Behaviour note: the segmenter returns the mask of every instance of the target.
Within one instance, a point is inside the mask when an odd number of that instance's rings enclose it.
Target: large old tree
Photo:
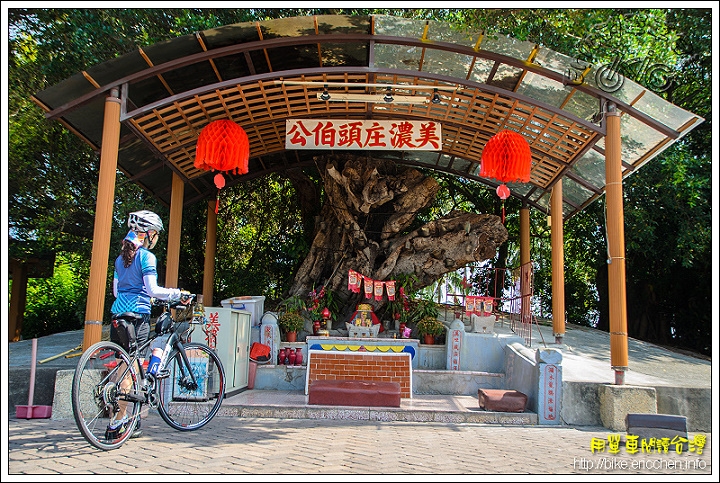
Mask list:
[[[498,216],[454,211],[443,217],[422,224],[416,216],[431,204],[440,188],[436,180],[415,169],[398,165],[391,161],[352,155],[328,155],[315,159],[324,184],[324,198],[310,251],[295,275],[289,294],[304,297],[314,288],[327,287],[340,301],[336,322],[346,321],[359,302],[366,301],[378,308],[388,300],[385,296],[381,302],[365,299],[363,292],[357,294],[348,290],[348,271],[352,269],[374,280],[395,280],[401,275],[413,274],[418,278],[414,288],[429,286],[444,274],[474,262],[493,258],[499,246],[507,240],[508,234]],[[295,171],[290,176],[298,190],[301,205],[306,206],[318,203],[318,196],[302,173]]]

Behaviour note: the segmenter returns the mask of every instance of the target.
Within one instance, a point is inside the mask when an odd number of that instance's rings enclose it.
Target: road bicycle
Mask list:
[[[208,345],[189,341],[195,326],[203,322],[203,316],[195,316],[196,295],[188,295],[182,298],[163,302],[153,300],[153,305],[163,306],[163,311],[156,321],[155,332],[150,334],[147,341],[137,348],[130,342],[128,351],[115,342],[102,341],[92,345],[81,355],[72,382],[72,410],[77,425],[84,438],[92,445],[103,450],[111,450],[122,446],[132,435],[140,421],[141,411],[146,415],[150,408],[157,409],[162,419],[172,428],[182,431],[196,430],[206,425],[218,413],[225,395],[226,383],[224,368],[217,354]],[[148,352],[152,345],[154,349],[165,347],[155,372],[155,360],[151,360],[150,370],[144,370],[141,356]],[[127,327],[136,316],[132,313],[123,313],[113,319],[115,327]],[[123,343],[127,346],[122,330],[117,330]]]

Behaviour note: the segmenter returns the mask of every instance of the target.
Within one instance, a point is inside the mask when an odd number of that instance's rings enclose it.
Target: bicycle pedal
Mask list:
[[[155,374],[155,378],[158,379],[162,379],[166,378],[170,376],[170,371],[168,370],[161,370]]]

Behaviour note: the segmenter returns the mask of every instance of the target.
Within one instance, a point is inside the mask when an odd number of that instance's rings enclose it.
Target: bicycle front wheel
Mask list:
[[[190,375],[188,368],[177,349],[173,349],[168,357],[168,361],[165,367],[167,377],[158,379],[156,389],[159,400],[158,410],[160,415],[166,423],[175,429],[183,431],[189,431],[199,429],[208,423],[217,413],[224,399],[226,383],[224,369],[220,360],[216,353],[206,345],[198,343],[186,343],[184,347],[194,379]]]
[[[129,355],[117,344],[105,341],[94,344],[81,355],[73,377],[71,398],[73,414],[78,428],[86,440],[92,445],[103,450],[110,450],[120,447],[131,435],[138,420],[141,407],[138,397],[139,383],[136,370]]]

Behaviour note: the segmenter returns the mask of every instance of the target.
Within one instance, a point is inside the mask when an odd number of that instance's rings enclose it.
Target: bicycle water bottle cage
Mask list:
[[[143,317],[131,312],[125,312],[113,317],[110,332],[110,340],[118,344],[131,354],[136,350],[136,336],[135,323],[140,321]]]

